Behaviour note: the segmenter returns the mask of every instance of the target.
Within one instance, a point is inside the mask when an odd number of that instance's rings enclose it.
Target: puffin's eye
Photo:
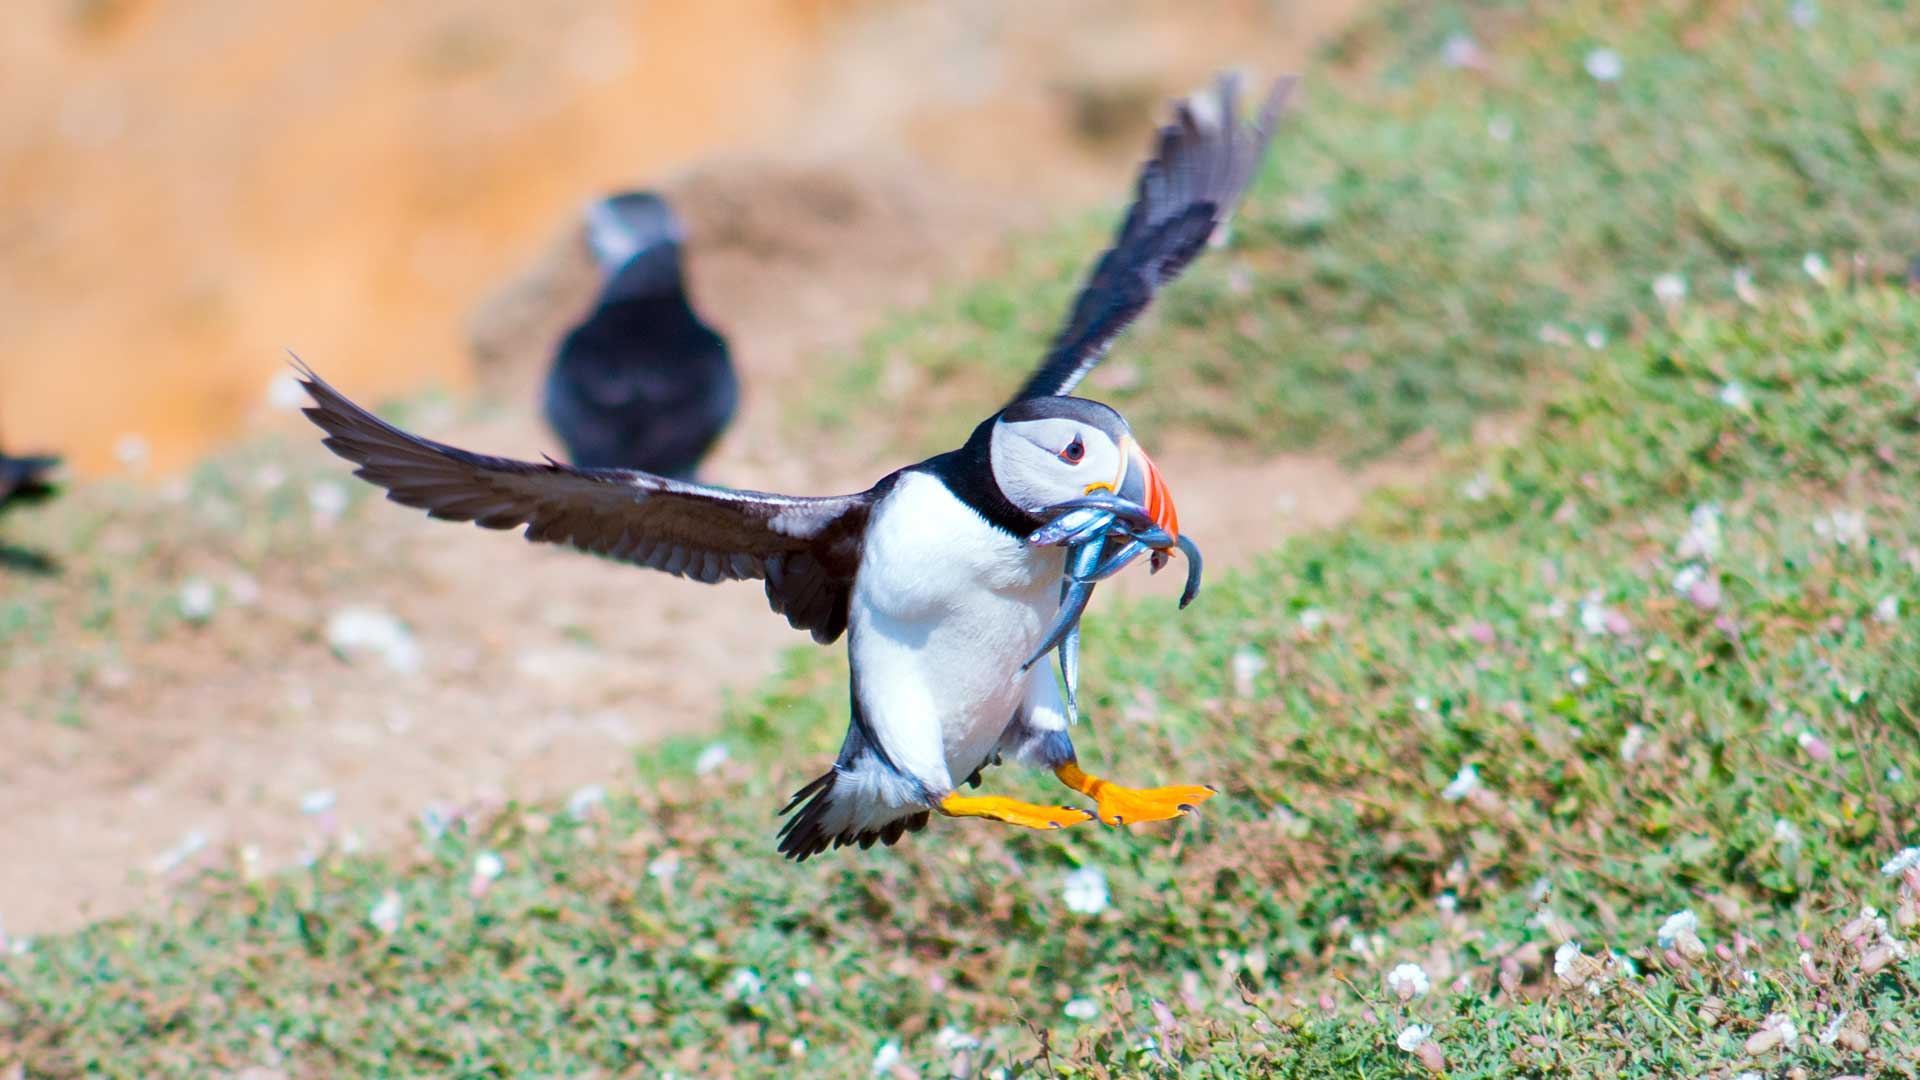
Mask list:
[[[1062,451],[1058,455],[1061,460],[1069,464],[1077,464],[1081,462],[1085,454],[1084,445],[1080,437],[1076,435],[1075,439]]]

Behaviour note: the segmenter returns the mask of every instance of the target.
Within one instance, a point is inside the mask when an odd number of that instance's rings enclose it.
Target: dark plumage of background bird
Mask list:
[[[14,505],[41,500],[53,494],[55,489],[48,475],[60,464],[60,458],[49,456],[10,457],[0,452],[0,510],[4,510]]]
[[[684,230],[666,201],[651,193],[632,192],[596,201],[585,212],[587,241],[602,271],[604,284],[591,313],[565,336],[545,385],[545,414],[576,466],[637,469],[673,478],[689,478],[730,421],[740,396],[725,339],[701,319],[690,305],[681,264]]]

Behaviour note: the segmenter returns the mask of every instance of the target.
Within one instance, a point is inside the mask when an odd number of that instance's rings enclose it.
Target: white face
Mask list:
[[[1127,464],[1126,454],[1107,433],[1079,421],[1065,418],[1047,418],[1016,422],[1003,421],[995,425],[990,442],[990,462],[994,477],[1004,496],[1018,508],[1035,514],[1058,503],[1085,495],[1094,486],[1119,490]]]

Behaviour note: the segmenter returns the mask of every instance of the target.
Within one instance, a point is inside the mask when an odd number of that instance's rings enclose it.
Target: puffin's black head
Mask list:
[[[1155,465],[1134,440],[1126,420],[1108,405],[1082,398],[1049,396],[1022,400],[1011,405],[990,422],[989,460],[994,480],[1008,502],[1032,516],[1062,502],[1104,489],[1145,507],[1155,523],[1177,540],[1178,522],[1171,496]]]
[[[584,213],[587,243],[604,275],[614,273],[647,248],[663,244],[679,247],[684,241],[684,230],[666,202],[651,192],[626,192],[590,203]]]

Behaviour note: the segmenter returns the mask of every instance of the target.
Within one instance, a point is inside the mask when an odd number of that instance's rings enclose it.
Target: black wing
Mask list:
[[[358,466],[356,475],[387,490],[389,500],[428,511],[429,516],[503,530],[524,525],[528,540],[570,545],[581,550],[706,582],[763,578],[772,609],[823,644],[834,640],[845,630],[849,595],[869,510],[884,488],[845,497],[803,498],[698,485],[627,470],[572,467],[555,462],[534,463],[476,454],[406,433],[350,401],[303,364],[297,366],[314,404],[304,413],[327,434],[325,446]]]
[[[60,458],[47,456],[11,457],[0,454],[0,508],[14,501],[23,502],[35,501],[51,495],[55,490],[49,475],[60,463]]]
[[[1173,122],[1159,129],[1155,153],[1138,176],[1135,198],[1109,250],[1101,257],[1043,362],[1013,400],[1069,394],[1102,358],[1117,336],[1147,307],[1157,290],[1174,280],[1206,245],[1217,228],[1231,216],[1265,153],[1279,113],[1298,79],[1289,75],[1276,81],[1256,121],[1243,125],[1237,113],[1239,81],[1231,75],[1218,79],[1213,107],[1201,116],[1190,101],[1179,104]]]

